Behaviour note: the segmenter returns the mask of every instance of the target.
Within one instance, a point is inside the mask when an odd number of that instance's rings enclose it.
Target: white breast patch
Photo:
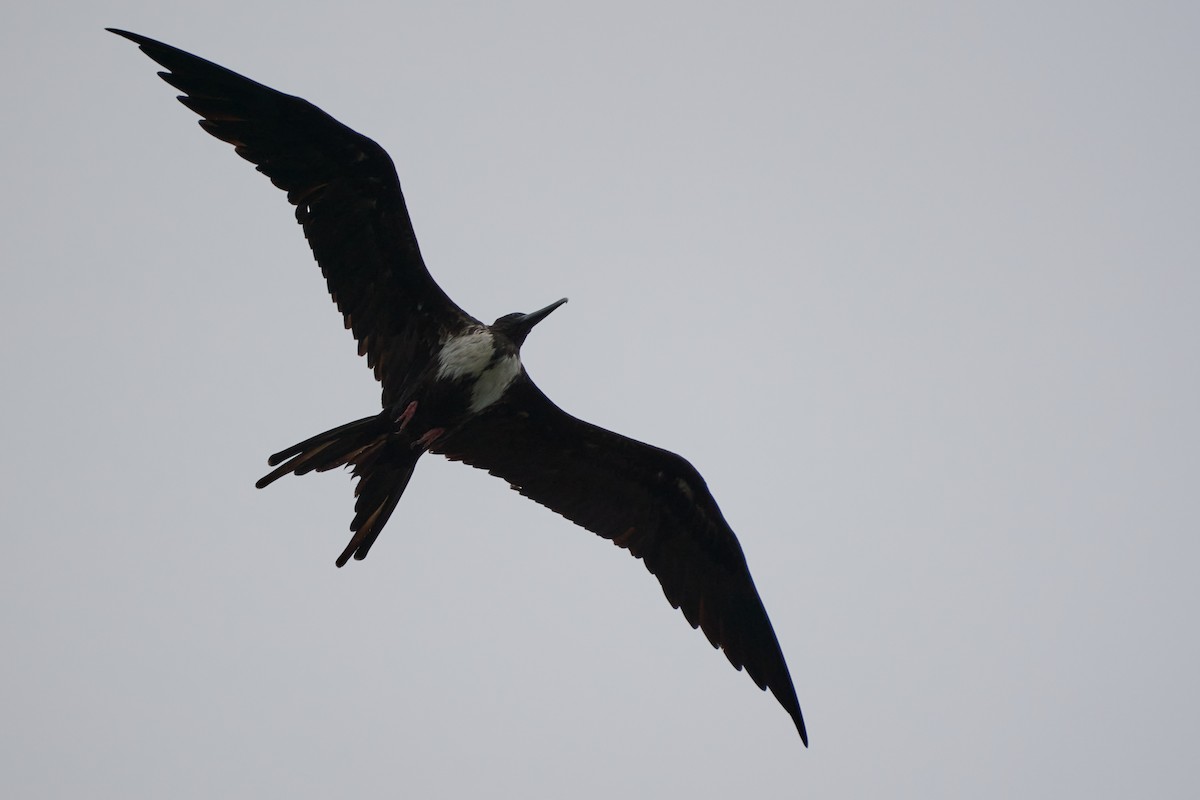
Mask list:
[[[493,335],[487,330],[478,330],[451,339],[445,343],[438,356],[437,379],[465,380],[472,381],[470,402],[468,409],[471,413],[477,413],[498,400],[521,371],[520,359],[515,355],[505,356],[493,362],[494,350]]]
[[[521,366],[519,358],[513,354],[500,359],[484,371],[473,386],[469,411],[473,413],[477,413],[498,400],[513,381],[520,374]]]
[[[444,344],[438,356],[439,365],[437,379],[459,379],[471,376],[479,376],[486,369],[492,358],[494,350],[492,333],[485,330],[479,330],[452,338]]]

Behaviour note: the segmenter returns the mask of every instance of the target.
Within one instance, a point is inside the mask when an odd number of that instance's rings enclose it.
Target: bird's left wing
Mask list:
[[[702,629],[714,647],[722,648],[731,663],[740,671],[743,667],[760,688],[769,689],[791,716],[806,745],[807,733],[789,671],[766,611],[754,585],[741,548],[699,473],[682,457],[579,420],[556,407],[523,372],[500,401],[434,445],[433,451],[501,477],[520,493],[623,548],[639,559],[658,579],[670,604],[682,611],[691,625]]]
[[[305,100],[275,90],[204,59],[139,34],[108,29],[138,44],[143,52],[169,71],[159,73],[163,80],[184,93],[178,100],[201,116],[200,126],[212,136],[234,145],[237,154],[251,162],[278,187],[285,190],[327,282],[331,294],[384,390],[384,405],[389,405],[432,356],[430,350],[447,330],[475,321],[449,299],[430,275],[422,259],[393,162],[384,149]]]

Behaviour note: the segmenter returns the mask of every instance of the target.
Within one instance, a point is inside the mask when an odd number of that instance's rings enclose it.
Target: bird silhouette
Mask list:
[[[134,33],[110,28],[165,68],[160,77],[183,94],[177,99],[201,117],[199,124],[209,134],[229,144],[287,194],[337,306],[382,387],[382,411],[320,434],[270,456],[272,471],[256,483],[261,488],[283,476],[350,467],[357,482],[351,541],[335,563],[364,558],[398,504],[420,457],[428,451],[488,471],[525,496],[632,553],[657,578],[668,601],[761,688],[770,690],[790,716],[806,747],[807,731],[786,662],[737,540],[700,474],[683,457],[584,422],[561,410],[538,389],[520,361],[520,348],[531,329],[567,300],[559,300],[535,312],[507,314],[488,326],[460,309],[433,280],[420,253],[393,162],[383,148],[302,99],[282,93],[184,51]]]

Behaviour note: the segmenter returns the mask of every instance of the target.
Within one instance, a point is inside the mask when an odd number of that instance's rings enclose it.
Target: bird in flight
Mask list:
[[[393,162],[383,148],[302,99],[284,94],[201,58],[144,36],[110,27],[166,69],[159,77],[183,93],[178,100],[201,117],[199,124],[209,134],[230,144],[288,196],[337,306],[382,387],[382,411],[309,438],[269,457],[273,470],[256,483],[260,489],[283,476],[350,467],[357,482],[352,537],[336,564],[365,557],[393,512],[421,456],[428,451],[488,471],[525,496],[632,553],[658,579],[668,601],[762,689],[769,689],[788,713],[806,747],[807,731],[786,662],[737,540],[700,474],[683,457],[579,420],[558,408],[531,380],[520,359],[520,349],[531,329],[567,301],[563,298],[531,313],[508,313],[487,326],[464,311],[433,281],[420,252]]]

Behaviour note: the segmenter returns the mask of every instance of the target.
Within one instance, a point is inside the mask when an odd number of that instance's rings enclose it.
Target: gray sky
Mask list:
[[[1200,14],[1195,3],[607,4],[331,3],[307,12],[283,3],[213,2],[179,13],[156,3],[22,4],[0,27],[4,135],[0,352],[4,376],[0,725],[0,785],[10,797],[914,797],[1194,797],[1200,711],[1197,565],[1200,257]],[[314,102],[387,147],[396,162],[426,259],[439,283],[464,307],[483,319],[571,298],[527,343],[524,361],[540,385],[571,413],[684,454],[701,470],[739,536],[791,667],[813,741],[805,752],[786,714],[687,626],[639,563],[477,471],[427,458],[369,560],[335,570],[353,507],[348,475],[289,478],[261,493],[252,488],[274,450],[377,409],[378,391],[337,314],[282,194],[198,126],[134,46],[100,31],[109,24],[159,38]]]

